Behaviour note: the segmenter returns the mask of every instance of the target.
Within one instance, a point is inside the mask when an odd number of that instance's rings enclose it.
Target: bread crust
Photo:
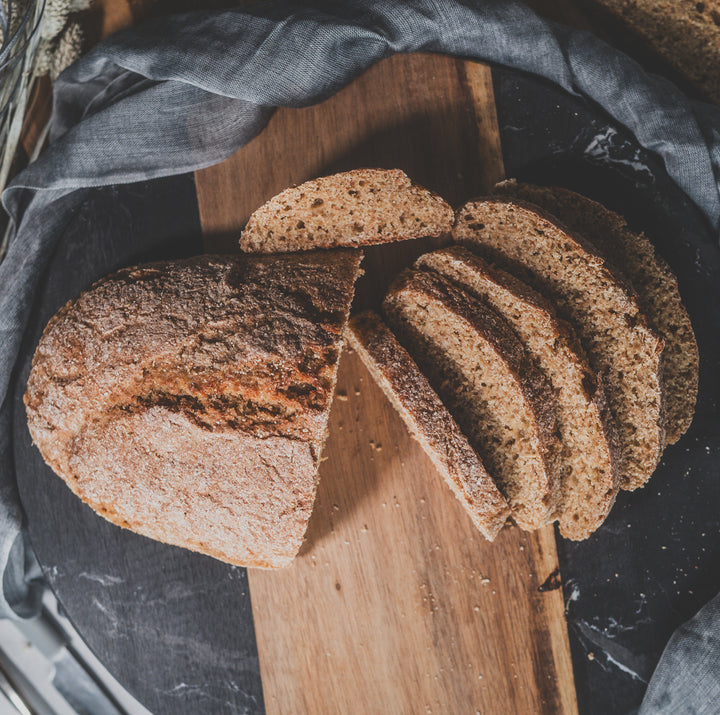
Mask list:
[[[453,210],[440,196],[412,182],[406,174],[397,168],[392,170],[365,168],[314,179],[287,189],[271,199],[253,213],[240,237],[240,248],[247,252],[284,252],[343,246],[356,247],[426,237],[436,237],[450,232],[454,218]]]
[[[692,0],[587,0],[609,14],[611,18],[622,24],[640,46],[654,51],[700,93],[716,104],[720,103],[720,82],[716,68],[720,60],[720,4],[715,0],[700,2]]]
[[[482,534],[492,542],[510,515],[509,506],[459,427],[410,356],[377,314],[367,311],[351,318],[347,329],[348,343],[356,351],[371,374],[400,415],[414,439],[421,445]]]
[[[299,548],[314,498],[317,467],[334,388],[343,332],[362,255],[352,250],[254,257],[205,256],[123,269],[100,281],[61,309],[46,327],[35,354],[24,400],[30,433],[45,460],[87,504],[113,522],[155,538],[216,556],[239,565],[274,567],[288,565]],[[229,526],[223,538],[199,540],[198,534],[173,527],[184,509],[190,523],[211,504],[218,524],[229,511],[237,517],[237,529]],[[236,490],[223,489],[221,500],[207,481],[205,466],[222,482],[223,470],[235,478]],[[165,504],[160,497],[170,488],[162,480],[163,471],[174,475],[173,501]],[[183,449],[162,452],[156,432]],[[129,499],[132,492],[146,494],[145,502]],[[286,452],[296,454],[297,460],[273,458]],[[185,471],[173,472],[176,461],[185,460]],[[264,526],[267,509],[276,517]],[[284,478],[286,467],[293,479]]]

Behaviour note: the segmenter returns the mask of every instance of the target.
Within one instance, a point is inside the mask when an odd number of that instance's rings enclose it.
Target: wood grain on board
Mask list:
[[[561,589],[556,588],[557,558],[552,527],[530,535],[508,527],[492,545],[483,539],[354,354],[344,352],[322,465],[318,498],[304,547],[292,567],[278,572],[248,571],[266,706],[269,713],[475,713],[576,713],[577,709]],[[360,166],[400,167],[417,181],[439,192],[455,205],[488,189],[503,173],[489,67],[431,55],[409,55],[384,60],[324,104],[300,110],[279,110],[263,133],[225,163],[196,173],[201,218],[208,251],[237,251],[237,237],[252,210],[286,186],[320,175]],[[432,242],[422,241],[376,247],[368,251],[355,305],[376,304],[389,280]]]

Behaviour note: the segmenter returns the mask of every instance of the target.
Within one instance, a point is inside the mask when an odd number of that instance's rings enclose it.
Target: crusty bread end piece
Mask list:
[[[358,169],[312,180],[285,190],[256,210],[251,216],[240,238],[240,248],[247,252],[287,252],[339,246],[354,247],[427,237],[436,237],[450,232],[454,218],[452,208],[438,195],[412,182],[402,170]]]
[[[522,529],[533,530],[554,519],[560,484],[558,459],[559,445],[556,429],[555,404],[549,384],[530,359],[512,330],[499,315],[439,275],[423,271],[405,271],[396,279],[385,298],[383,309],[394,332],[423,371],[477,451],[511,508],[513,519]]]
[[[344,330],[361,259],[360,252],[340,250],[280,256],[206,256],[124,269],[102,280],[61,309],[46,327],[34,356],[25,399],[29,430],[46,462],[80,498],[109,521],[157,540],[195,550],[236,565],[273,568],[289,565],[301,545],[315,497],[318,466],[335,383]]]
[[[601,376],[619,435],[621,488],[632,490],[644,485],[655,470],[665,444],[662,369],[663,341],[650,327],[634,293],[628,284],[612,270],[595,248],[580,236],[573,233],[540,207],[520,200],[491,197],[470,202],[458,210],[453,235],[456,240],[516,275],[554,302],[561,316],[568,320],[579,337],[594,370]]]
[[[676,278],[667,264],[657,253],[647,236],[631,231],[623,217],[592,200],[574,192],[560,187],[543,187],[520,183],[510,180],[497,185],[494,192],[500,195],[521,199],[536,204],[555,216],[572,231],[580,233],[628,278],[637,294],[639,305],[646,315],[651,326],[663,338],[665,346],[662,354],[666,417],[666,441],[670,444],[677,442],[690,426],[693,418],[698,388],[699,354],[690,318],[682,302]]]
[[[615,501],[619,486],[617,467],[618,448],[615,427],[607,406],[601,381],[592,369],[570,326],[559,318],[548,301],[527,285],[460,246],[454,246],[422,255],[415,263],[415,267],[437,272],[486,303],[507,321],[551,384],[556,398],[558,427],[562,448],[560,454],[562,484],[557,516],[561,534],[566,538],[577,540],[585,539],[601,525]]]
[[[470,516],[474,524],[488,540],[492,541],[504,525],[510,514],[509,506],[486,471],[480,459],[413,360],[377,314],[370,311],[351,317],[347,330],[348,343],[354,349],[405,423],[411,435],[417,440]]]

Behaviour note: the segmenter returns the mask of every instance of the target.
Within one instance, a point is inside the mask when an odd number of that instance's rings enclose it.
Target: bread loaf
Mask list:
[[[247,252],[286,252],[338,246],[360,246],[426,237],[434,237],[450,232],[454,216],[452,209],[441,197],[414,183],[401,170],[359,169],[312,180],[298,186],[287,189],[271,199],[252,214],[240,238],[240,248]]]
[[[676,70],[685,77],[711,101],[720,104],[720,74],[717,69],[720,64],[720,0],[604,0],[592,0],[596,4],[610,12]]]
[[[638,302],[650,325],[663,339],[662,367],[666,417],[666,442],[675,443],[689,427],[693,418],[698,386],[699,357],[697,345],[689,316],[681,300],[677,280],[666,262],[659,256],[646,236],[631,231],[624,218],[590,199],[563,188],[534,186],[507,180],[496,187],[495,193],[532,202],[555,216],[572,231],[581,234],[629,279],[637,295]]]
[[[286,256],[240,257],[207,256],[124,269],[102,280],[59,311],[46,328],[34,356],[25,399],[30,432],[43,457],[77,495],[108,520],[160,541],[200,551],[233,564],[271,568],[288,565],[299,549],[313,505],[319,459],[332,398],[342,337],[362,255],[353,251],[331,251]]]
[[[481,461],[414,361],[377,314],[366,312],[350,318],[347,332],[349,345],[356,350],[361,359],[405,423],[411,435],[417,440],[466,510],[478,529],[491,542],[503,526],[510,514],[507,503],[486,471]]]
[[[608,410],[601,382],[590,366],[570,326],[558,318],[549,302],[528,286],[458,245],[423,255],[415,263],[416,267],[437,272],[477,297],[502,316],[512,328],[553,388],[557,407],[557,422],[561,445],[559,460],[561,472],[561,490],[557,513],[560,531],[564,537],[577,540],[585,539],[599,527],[611,509],[618,491],[617,454],[617,440],[614,424]]]
[[[588,355],[592,367],[602,377],[612,414],[618,429],[620,445],[620,482],[623,489],[634,489],[644,485],[653,473],[664,447],[664,417],[661,367],[662,339],[650,328],[633,291],[607,264],[600,254],[580,236],[573,234],[540,208],[522,201],[489,198],[470,202],[458,211],[453,233],[455,240],[495,261],[554,301],[559,313],[571,323]]]
[[[559,494],[558,443],[555,418],[555,404],[549,384],[531,361],[514,333],[501,317],[466,293],[457,289],[441,276],[423,271],[407,271],[400,275],[385,297],[384,310],[395,333],[424,372],[467,436],[510,505],[514,521],[524,529],[531,530],[549,522],[554,516]]]

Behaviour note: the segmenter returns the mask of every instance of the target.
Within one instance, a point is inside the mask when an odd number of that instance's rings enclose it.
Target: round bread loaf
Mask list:
[[[330,251],[281,256],[241,257],[207,256],[124,269],[104,279],[62,308],[50,321],[35,352],[25,398],[30,433],[45,460],[79,497],[108,520],[160,541],[189,548],[241,566],[277,567],[289,564],[300,547],[314,501],[317,469],[334,387],[343,333],[362,254],[356,251]]]

